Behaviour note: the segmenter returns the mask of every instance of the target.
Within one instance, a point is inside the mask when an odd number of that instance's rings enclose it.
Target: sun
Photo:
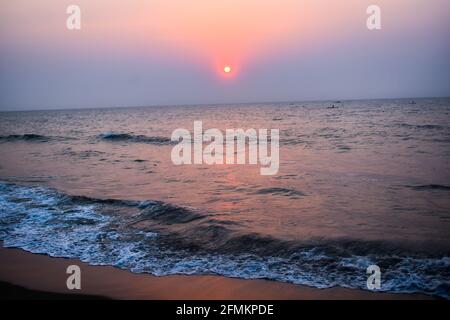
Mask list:
[[[232,70],[230,66],[225,66],[223,70],[224,70],[225,73],[231,73]]]

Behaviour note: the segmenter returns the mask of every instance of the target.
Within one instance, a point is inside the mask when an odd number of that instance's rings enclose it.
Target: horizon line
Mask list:
[[[233,102],[222,102],[200,103],[190,103],[182,104],[178,103],[168,104],[123,105],[121,106],[117,105],[113,106],[86,106],[62,108],[58,107],[35,107],[13,110],[15,109],[6,109],[4,110],[0,109],[0,112],[19,112],[42,111],[65,111],[84,110],[107,109],[144,108],[161,107],[174,107],[205,106],[223,106],[236,104],[237,105],[262,104],[289,103],[327,102],[362,101],[385,100],[397,100],[418,99],[416,100],[425,99],[450,99],[450,96],[431,96],[421,97],[415,96],[417,97],[406,97],[384,98],[359,98],[341,99],[337,98],[333,99],[317,99],[295,100],[279,100],[265,101]]]

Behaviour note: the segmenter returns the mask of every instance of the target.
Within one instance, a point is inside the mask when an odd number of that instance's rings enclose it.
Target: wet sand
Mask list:
[[[44,255],[34,254],[18,249],[13,249],[0,247],[0,281],[5,283],[0,286],[1,298],[7,298],[8,292],[13,292],[15,298],[31,298],[65,298],[61,294],[93,296],[101,296],[114,299],[155,299],[160,300],[189,299],[193,300],[202,299],[263,299],[371,299],[431,299],[431,297],[420,295],[375,293],[361,290],[338,288],[320,289],[266,280],[251,280],[235,279],[218,276],[192,276],[178,275],[158,277],[145,274],[136,274],[110,266],[92,266],[77,260],[60,258],[54,258]],[[81,290],[67,290],[66,285],[66,268],[73,263],[81,267]],[[51,293],[57,294],[52,297]]]
[[[57,293],[49,292],[27,289],[23,287],[15,285],[0,281],[0,296],[2,300],[67,300],[108,300],[107,297],[96,296],[92,295],[70,294]]]

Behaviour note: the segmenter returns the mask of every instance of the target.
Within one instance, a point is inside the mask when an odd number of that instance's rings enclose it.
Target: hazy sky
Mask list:
[[[0,0],[0,110],[38,109],[173,104],[249,102],[333,99],[450,96],[450,0],[166,0]],[[382,12],[382,30],[369,31],[366,26],[366,9],[371,4],[380,5]],[[76,3],[81,9],[81,30],[66,29],[66,7]],[[222,71],[226,64],[233,68],[228,76]]]

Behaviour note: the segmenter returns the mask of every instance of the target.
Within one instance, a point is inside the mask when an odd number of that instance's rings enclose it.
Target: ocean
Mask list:
[[[320,288],[339,287],[367,289],[367,266],[378,265],[381,270],[381,292],[421,293],[450,299],[450,98],[426,99],[370,100],[113,108],[46,111],[0,112],[0,239],[4,246],[57,257],[76,258],[94,265],[109,265],[139,273],[147,273],[159,276],[175,274],[213,274],[246,279],[268,279]],[[204,128],[280,129],[279,172],[272,176],[260,175],[259,165],[174,165],[171,160],[171,133],[178,128],[192,129],[194,121],[202,121]]]

